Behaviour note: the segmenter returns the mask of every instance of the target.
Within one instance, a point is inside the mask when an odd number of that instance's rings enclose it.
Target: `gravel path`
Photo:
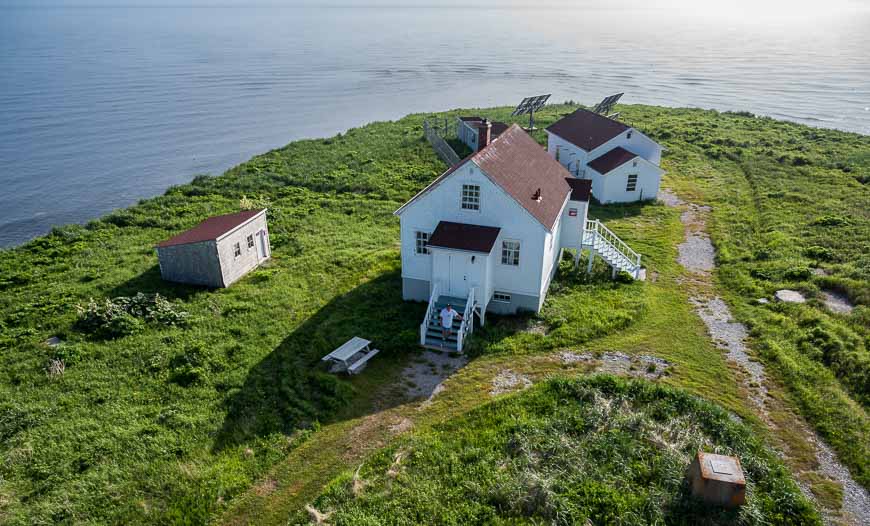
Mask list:
[[[720,348],[726,351],[727,360],[738,365],[745,374],[744,385],[764,422],[770,427],[777,427],[770,418],[766,409],[768,389],[764,366],[750,357],[746,344],[747,332],[744,325],[734,320],[726,303],[719,296],[707,297],[703,293],[712,291],[711,271],[715,269],[715,250],[706,231],[705,217],[711,209],[684,202],[671,192],[666,190],[660,193],[660,199],[670,207],[686,207],[681,216],[687,239],[678,247],[679,253],[678,262],[694,275],[693,284],[699,285],[692,290],[690,300],[699,316],[704,322],[712,338]],[[825,523],[832,524],[844,519],[850,524],[870,525],[870,496],[864,488],[854,481],[848,469],[840,463],[833,451],[803,422],[799,421],[794,425],[802,430],[814,447],[819,472],[840,484],[843,489],[842,511],[847,516],[836,518],[826,514]],[[807,497],[814,498],[805,484],[799,484]]]
[[[427,351],[422,353],[419,358],[405,368],[402,373],[402,378],[407,381],[406,395],[412,399],[424,397],[431,400],[441,389],[441,384],[456,371],[466,365],[468,361],[466,355]]]

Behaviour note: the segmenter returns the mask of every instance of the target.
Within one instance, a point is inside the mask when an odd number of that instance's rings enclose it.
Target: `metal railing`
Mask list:
[[[467,301],[459,330],[457,334],[457,351],[461,353],[464,341],[467,334],[473,333],[473,319],[475,296],[475,288],[471,288]]]
[[[438,156],[446,163],[451,166],[457,165],[461,160],[454,150],[450,146],[439,133],[439,127],[435,124],[430,123],[428,120],[424,120],[423,125],[424,135],[430,143]],[[445,133],[448,125],[445,122]]]
[[[425,345],[426,343],[427,326],[432,315],[438,298],[439,298],[438,284],[436,283],[433,287],[432,291],[423,322],[420,327],[420,341],[421,345]]]
[[[583,244],[600,252],[599,247],[595,246],[596,242],[601,242],[620,255],[631,265],[631,273],[636,277],[637,272],[641,267],[641,256],[598,220],[587,220],[583,235]]]

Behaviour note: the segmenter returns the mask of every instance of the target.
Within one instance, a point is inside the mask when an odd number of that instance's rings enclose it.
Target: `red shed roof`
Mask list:
[[[450,248],[454,249],[486,253],[490,253],[500,232],[500,228],[461,223],[442,221],[438,224],[429,241],[427,246]]]
[[[583,149],[588,152],[629,129],[628,125],[585,109],[579,109],[571,114],[564,117],[547,128],[548,131]]]
[[[217,239],[226,234],[264,212],[265,208],[258,210],[248,210],[236,213],[210,217],[194,227],[171,238],[157,244],[157,247],[165,247],[169,246],[193,243]]]
[[[606,174],[616,168],[639,156],[621,147],[617,147],[600,156],[587,164],[601,174]]]

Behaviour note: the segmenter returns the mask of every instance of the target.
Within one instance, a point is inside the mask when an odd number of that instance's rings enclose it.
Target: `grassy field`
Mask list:
[[[473,336],[470,351],[474,365],[457,377],[458,389],[425,413],[405,406],[401,397],[380,397],[415,356],[417,329],[425,306],[402,303],[396,208],[444,169],[421,136],[421,114],[390,123],[375,123],[329,139],[301,141],[257,157],[217,177],[204,177],[86,225],[61,228],[20,248],[3,251],[0,272],[0,524],[204,522],[219,515],[252,518],[265,498],[251,488],[267,474],[289,481],[316,444],[340,442],[354,423],[379,411],[411,416],[425,427],[479,406],[483,371],[508,365],[546,367],[535,358],[562,348],[656,354],[675,364],[663,381],[713,400],[758,426],[720,352],[710,342],[679,286],[674,246],[683,238],[677,212],[658,204],[592,208],[591,215],[605,220],[661,275],[656,283],[621,284],[576,274],[564,263],[540,318],[495,318]],[[735,114],[625,106],[622,115],[668,147],[666,183],[687,196],[714,205],[712,232],[719,254],[718,282],[738,317],[752,327],[752,344],[783,385],[789,399],[833,446],[863,485],[868,486],[868,326],[870,322],[868,138]],[[212,214],[237,211],[243,198],[269,207],[274,261],[227,290],[213,291],[162,283],[152,245]],[[78,324],[77,305],[140,293],[161,293],[174,311],[188,314],[183,323],[121,318],[119,338]],[[361,378],[341,380],[320,370],[316,361],[336,346],[356,334],[367,336],[385,351]],[[275,494],[274,510],[293,512],[358,458],[323,452],[307,472],[304,490]],[[803,306],[757,305],[752,301],[788,284],[814,298]],[[844,291],[858,306],[851,315],[829,314],[815,298],[825,288]],[[571,108],[553,105],[535,117],[544,126]],[[509,121],[509,108],[485,110],[488,117]],[[65,343],[51,348],[42,342],[58,335]]]
[[[752,429],[733,421],[723,409],[676,390],[641,381],[628,382],[609,376],[593,376],[580,380],[548,380],[523,393],[494,401],[455,419],[397,441],[354,471],[336,479],[314,503],[315,509],[328,510],[332,524],[421,524],[437,516],[439,524],[821,524],[816,513],[803,497],[784,466],[759,440]],[[740,456],[747,480],[747,506],[731,511],[700,504],[692,498],[683,472],[698,449]],[[306,520],[300,513],[294,522]]]

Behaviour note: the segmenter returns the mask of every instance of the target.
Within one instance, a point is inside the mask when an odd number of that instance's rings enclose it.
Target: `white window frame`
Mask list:
[[[626,188],[626,192],[633,192],[637,190],[638,174],[629,174],[627,180]],[[634,179],[632,182],[632,177]]]
[[[255,245],[254,234],[249,234],[246,239],[246,242],[248,251],[251,251],[249,250],[255,247]]]
[[[414,247],[414,254],[418,256],[429,255],[430,253],[429,249],[427,244],[431,235],[430,233],[422,230],[415,230],[414,233],[415,246]],[[421,239],[423,241],[422,248],[420,243]]]
[[[512,299],[511,294],[506,293],[498,291],[495,291],[493,294],[492,301],[502,303],[510,303]]]
[[[481,208],[481,186],[477,184],[462,184],[461,195],[461,209],[463,210],[479,212]],[[472,192],[475,192],[476,187],[476,196],[472,196]]]
[[[517,240],[506,239],[502,241],[501,264],[506,266],[519,267],[521,254],[521,242]],[[505,246],[509,243],[516,244],[515,248]],[[511,255],[516,256],[506,261],[506,256],[511,257]],[[514,259],[516,263],[511,262]]]
[[[633,130],[632,132],[631,130],[627,132],[627,136],[626,138],[630,140],[632,136],[633,132]]]
[[[233,246],[234,255],[234,259],[240,257],[241,255],[241,249],[240,242],[236,242]]]

